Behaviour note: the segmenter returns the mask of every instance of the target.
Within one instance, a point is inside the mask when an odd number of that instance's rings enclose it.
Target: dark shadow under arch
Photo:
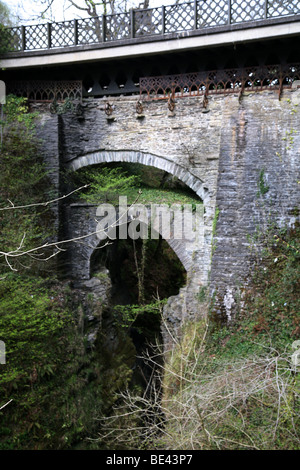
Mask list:
[[[141,266],[142,250],[145,243],[145,250],[144,255],[146,260],[144,271],[144,281],[146,293],[145,299],[146,303],[153,302],[154,297],[158,296],[161,299],[170,297],[179,293],[179,289],[186,284],[187,271],[183,264],[176,253],[167,241],[160,236],[159,239],[135,240],[128,239],[123,241],[117,238],[110,244],[105,246],[104,242],[100,243],[91,254],[90,259],[90,276],[93,277],[97,272],[101,272],[104,268],[109,271],[112,283],[114,293],[115,303],[120,304],[138,303],[138,294],[137,290],[138,282],[136,261]],[[136,259],[134,256],[134,250],[136,250]]]

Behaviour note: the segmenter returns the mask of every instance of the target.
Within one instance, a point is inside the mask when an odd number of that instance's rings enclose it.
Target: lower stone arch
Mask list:
[[[97,235],[97,217],[95,205],[82,203],[74,203],[66,208],[66,217],[68,221],[68,238],[71,239],[89,234],[88,238],[81,243],[72,243],[69,248],[70,270],[71,277],[75,279],[89,279],[90,275],[90,260],[93,253],[98,248],[101,243]],[[159,227],[157,227],[159,235],[165,240],[177,256],[188,274],[193,266],[193,259],[192,255],[195,245],[193,240],[185,239],[165,238]],[[132,219],[128,216],[127,224],[132,223]],[[118,208],[116,214],[116,221],[119,217]],[[146,207],[150,212],[150,207]]]
[[[169,246],[176,256],[182,267],[185,270],[186,276],[191,268],[191,261],[187,253],[185,253],[185,249],[184,245],[181,245],[181,240],[176,240],[168,239],[163,237],[159,231],[157,233],[165,243]],[[94,242],[89,244],[89,250],[87,253],[88,262],[89,266],[89,277],[91,278],[93,274],[94,269],[92,260],[99,251],[101,252],[101,247],[106,248],[106,240],[103,240],[95,244],[96,239],[92,241]],[[118,235],[115,239],[110,239],[110,245],[118,240]],[[158,241],[158,237],[156,240]],[[124,241],[124,239],[121,240]]]
[[[209,196],[208,189],[204,187],[204,183],[200,178],[195,176],[188,170],[182,166],[165,157],[158,156],[147,152],[132,150],[101,150],[75,157],[73,160],[69,161],[67,165],[71,170],[75,171],[83,167],[93,165],[104,163],[122,162],[137,163],[157,168],[165,171],[176,177],[186,184],[190,188],[202,199],[204,206],[208,204]]]

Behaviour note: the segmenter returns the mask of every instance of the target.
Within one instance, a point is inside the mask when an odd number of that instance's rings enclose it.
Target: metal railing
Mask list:
[[[140,98],[144,100],[151,100],[177,98],[191,96],[202,96],[206,97],[212,94],[228,94],[237,93],[242,96],[243,92],[250,91],[277,90],[279,99],[283,88],[291,88],[294,82],[300,80],[300,63],[294,63],[296,64],[255,66],[242,68],[208,71],[199,72],[184,74],[159,76],[155,77],[140,77]]]
[[[0,52],[15,52],[52,49],[125,40],[150,36],[162,36],[166,34],[197,30],[271,19],[300,14],[300,0],[193,0],[195,1],[149,9],[133,9],[128,12],[61,22],[6,28],[0,32]]]
[[[213,94],[228,94],[237,93],[241,95],[247,91],[277,90],[279,97],[284,88],[290,88],[295,85],[300,88],[300,63],[281,65],[250,66],[243,68],[228,69],[152,77],[141,77],[139,81],[139,100],[156,100],[194,96],[207,96]],[[69,101],[76,103],[82,103],[82,81],[41,81],[12,81],[8,83],[7,92],[20,96],[26,97],[28,101],[53,103]]]
[[[74,102],[82,102],[82,82],[79,80],[59,81],[49,80],[45,81],[41,80],[28,80],[26,81],[9,81],[7,85],[7,94],[13,94],[19,97],[24,97],[33,102],[63,102],[67,100],[70,100]]]

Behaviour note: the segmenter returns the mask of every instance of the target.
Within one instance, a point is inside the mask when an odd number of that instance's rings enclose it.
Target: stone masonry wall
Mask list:
[[[92,164],[98,161],[138,161],[143,163],[153,159],[153,165],[177,175],[193,188],[197,188],[197,193],[205,203],[205,216],[204,241],[202,237],[198,252],[193,255],[194,268],[189,272],[198,288],[207,283],[210,269],[212,225],[217,185],[219,151],[222,120],[223,99],[218,98],[210,103],[210,111],[203,109],[201,98],[178,99],[173,113],[169,111],[167,101],[145,102],[142,116],[136,113],[137,96],[86,100],[83,104],[83,116],[78,118],[71,114],[63,115],[63,131],[64,139],[62,152],[65,164],[69,168],[80,167],[80,159],[84,159]],[[105,106],[108,101],[113,107],[112,115],[108,117],[105,112]]]
[[[240,104],[233,98],[225,98],[225,108],[222,128],[216,202],[219,212],[216,228],[210,280],[212,289],[216,292],[216,311],[230,319],[234,313],[239,289],[246,284],[251,265],[251,237],[258,232],[262,233],[272,224],[278,227],[290,226],[295,223],[298,213],[300,196],[299,192],[300,130],[300,89],[286,90],[279,101],[276,93],[269,91],[244,96]],[[259,181],[262,185],[263,191],[259,189]]]
[[[53,189],[49,195],[50,199],[55,199],[59,197],[60,191],[60,143],[59,120],[59,116],[43,112],[41,112],[36,123],[35,129],[37,138],[39,143],[39,147],[44,158],[45,167],[51,181],[52,187]],[[59,201],[51,205],[51,208],[55,215],[55,227],[58,234],[59,228]],[[41,111],[38,105],[37,110]]]

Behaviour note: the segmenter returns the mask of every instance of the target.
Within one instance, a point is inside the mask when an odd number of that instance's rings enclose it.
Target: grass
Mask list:
[[[138,164],[120,164],[98,165],[88,169],[83,168],[72,174],[71,177],[76,188],[85,184],[90,184],[89,188],[81,193],[80,197],[94,203],[100,203],[105,202],[117,205],[119,196],[127,196],[128,204],[132,204],[136,201],[142,204],[198,204],[202,202],[198,196],[188,187],[170,174],[166,177],[167,173],[156,168]]]
[[[196,196],[189,194],[183,190],[159,189],[157,188],[143,187],[140,188],[135,188],[128,190],[126,194],[129,204],[131,204],[136,200],[137,196],[139,196],[137,202],[143,204],[165,204],[169,205],[176,204],[198,204],[203,202]],[[142,193],[139,195],[139,189]]]

